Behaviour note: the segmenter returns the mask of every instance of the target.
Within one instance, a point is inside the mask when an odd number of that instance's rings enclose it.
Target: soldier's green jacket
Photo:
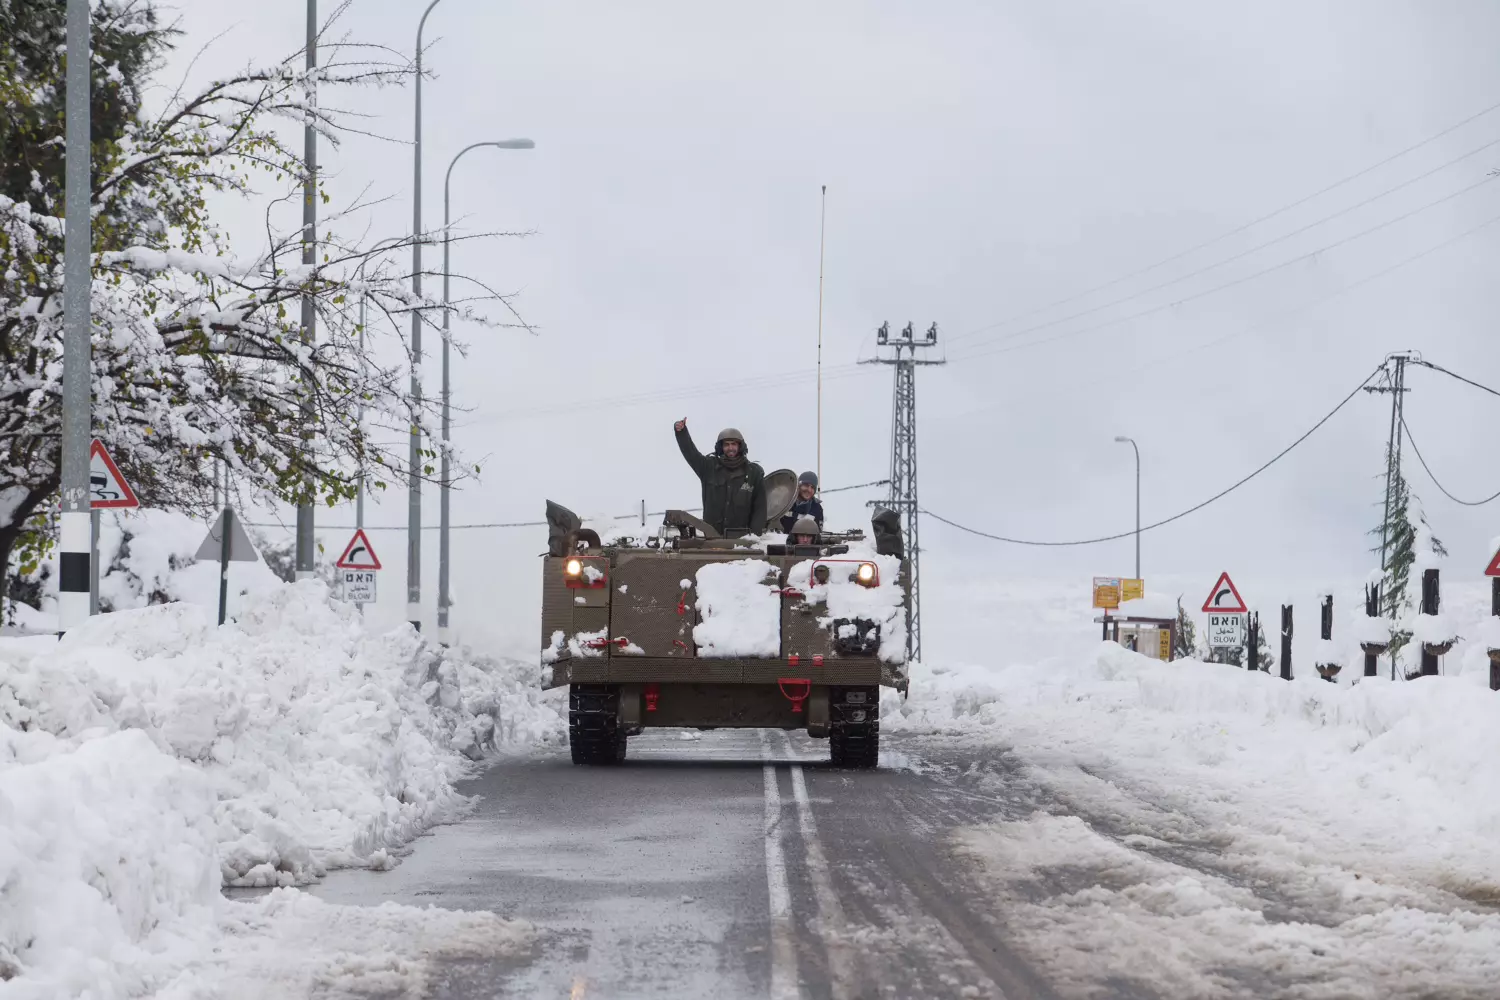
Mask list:
[[[745,459],[736,467],[730,467],[717,454],[703,454],[698,451],[685,427],[675,434],[682,454],[702,482],[703,519],[727,538],[764,532],[766,525],[766,497],[763,483],[764,472],[760,465]]]

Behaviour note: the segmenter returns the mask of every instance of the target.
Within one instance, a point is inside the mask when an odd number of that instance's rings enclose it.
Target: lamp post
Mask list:
[[[517,138],[474,143],[459,151],[452,159],[445,175],[444,191],[443,246],[443,307],[441,379],[441,430],[440,455],[441,471],[440,504],[438,627],[438,642],[443,645],[449,644],[450,570],[450,459],[451,455],[450,326],[450,193],[451,175],[460,158],[473,149],[484,147],[503,149],[532,149],[535,145],[531,139]]]
[[[1140,551],[1140,532],[1141,528],[1140,505],[1140,487],[1141,471],[1139,449],[1134,440],[1125,436],[1118,436],[1114,439],[1116,443],[1130,443],[1135,453],[1136,467],[1136,489],[1135,578],[1141,580]]]
[[[411,332],[412,368],[410,390],[412,411],[409,450],[409,501],[407,571],[407,619],[415,629],[420,630],[421,568],[421,451],[422,439],[420,427],[421,381],[421,309],[413,306]],[[440,0],[430,0],[419,22],[415,50],[415,107],[413,261],[412,281],[414,298],[420,303],[422,278],[422,39],[426,19]]]

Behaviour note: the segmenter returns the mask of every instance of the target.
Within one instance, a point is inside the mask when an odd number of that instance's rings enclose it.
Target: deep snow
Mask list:
[[[215,981],[226,995],[267,995],[251,987],[274,937],[296,942],[283,995],[296,995],[296,984],[346,975],[420,976],[432,933],[457,948],[501,953],[526,945],[527,928],[486,915],[458,915],[399,908],[354,913],[278,893],[252,903],[227,902],[220,886],[302,884],[337,866],[386,867],[403,844],[465,807],[452,785],[488,749],[561,737],[560,702],[537,691],[536,665],[497,661],[460,648],[442,652],[406,627],[373,635],[353,607],[331,599],[323,583],[308,581],[249,598],[237,621],[218,628],[206,608],[180,603],[100,616],[62,638],[0,639],[0,899],[0,968],[7,995],[198,995],[187,983]]]

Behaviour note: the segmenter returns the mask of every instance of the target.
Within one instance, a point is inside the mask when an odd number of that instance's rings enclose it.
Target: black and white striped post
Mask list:
[[[59,632],[86,622],[90,611],[91,553],[91,496],[89,486],[91,430],[91,251],[90,86],[91,49],[89,0],[67,0],[65,161],[66,221],[64,258],[64,320],[61,450],[61,498],[59,578]]]

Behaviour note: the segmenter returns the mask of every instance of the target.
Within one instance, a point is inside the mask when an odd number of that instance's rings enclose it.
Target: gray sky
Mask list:
[[[889,459],[890,369],[865,366],[879,323],[939,323],[950,364],[918,376],[922,503],[986,530],[1047,540],[1125,531],[1133,525],[1133,459],[1117,433],[1140,441],[1147,522],[1203,500],[1269,458],[1322,416],[1390,351],[1411,348],[1482,383],[1500,384],[1493,315],[1498,224],[1370,281],[1371,276],[1500,214],[1500,183],[1453,196],[1500,166],[1500,145],[1240,259],[1204,269],[1321,220],[1500,138],[1500,110],[1246,232],[1089,296],[1074,297],[1290,204],[1500,101],[1493,45],[1500,9],[1485,3],[819,3],[736,7],[664,2],[515,4],[444,0],[427,21],[433,79],[425,86],[426,223],[441,223],[443,171],[458,148],[480,139],[531,136],[535,152],[472,152],[454,172],[454,210],[469,230],[536,230],[528,239],[457,244],[453,267],[511,291],[538,335],[468,327],[454,390],[470,409],[455,440],[487,473],[454,499],[455,522],[533,520],[548,496],[587,514],[696,503],[697,485],[671,443],[670,423],[683,415],[706,448],[720,425],[737,425],[766,469],[814,464],[819,185],[828,184],[823,479],[828,487],[885,477]],[[1265,580],[1356,579],[1373,566],[1365,532],[1376,523],[1388,400],[1364,395],[1256,483],[1189,519],[1144,537],[1145,575],[1213,579],[1221,568]],[[1477,499],[1500,487],[1487,436],[1500,401],[1430,371],[1413,371],[1407,419],[1433,469],[1458,496]],[[531,628],[541,531],[456,533],[454,621],[460,630]],[[967,576],[1076,578],[1131,572],[1131,541],[1078,550],[1030,550],[973,540],[931,522],[922,529],[930,581],[958,588]],[[232,27],[194,72],[198,78],[246,58],[271,60],[301,45],[301,0],[264,0],[255,7],[181,0],[186,51]],[[411,147],[357,138],[325,157],[335,200],[368,186],[391,200],[371,215],[376,234],[409,229]],[[1478,575],[1500,513],[1450,504],[1412,462],[1407,472],[1461,568]],[[410,51],[422,3],[358,0],[341,23],[353,36]],[[354,98],[375,131],[409,140],[413,94],[391,89]],[[404,597],[404,535],[381,531],[382,605],[397,617]],[[867,492],[828,498],[832,523],[862,523]],[[405,491],[370,512],[372,524],[404,524]],[[436,605],[436,533],[427,534],[424,602]],[[254,211],[225,209],[250,240]]]

